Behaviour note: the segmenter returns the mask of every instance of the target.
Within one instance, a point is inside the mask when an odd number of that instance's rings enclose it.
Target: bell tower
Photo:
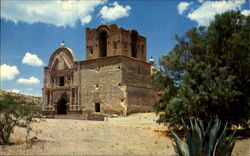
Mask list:
[[[121,55],[133,58],[141,61],[146,62],[146,38],[138,34],[139,33],[135,30],[126,30],[122,28],[116,27],[118,26],[114,24],[112,25],[102,25],[95,29],[86,28],[86,56],[87,60],[113,56]]]

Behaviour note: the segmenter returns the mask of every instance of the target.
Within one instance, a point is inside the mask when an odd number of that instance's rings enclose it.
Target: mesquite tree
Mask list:
[[[158,113],[161,112],[158,121],[168,123],[172,126],[177,126],[181,124],[181,117],[186,121],[191,117],[198,118],[206,122],[213,120],[218,118],[223,121],[228,122],[229,126],[236,125],[240,125],[246,128],[249,126],[250,90],[250,16],[244,16],[238,11],[230,11],[216,16],[214,21],[207,27],[195,27],[186,32],[184,36],[175,36],[178,42],[168,54],[161,57],[159,61],[160,65],[160,71],[154,75],[156,85],[161,88],[161,99],[155,104],[155,108]]]
[[[10,138],[11,134],[16,126],[18,126],[26,128],[30,131],[30,123],[34,121],[33,118],[36,117],[41,117],[41,107],[35,103],[31,101],[28,101],[23,95],[10,93],[8,92],[1,92],[0,103],[0,144],[9,144],[10,142]]]

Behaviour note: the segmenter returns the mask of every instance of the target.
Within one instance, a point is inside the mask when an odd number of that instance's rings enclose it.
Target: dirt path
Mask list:
[[[26,149],[25,138],[25,130],[20,128],[16,129],[12,138],[12,141],[17,143],[11,146],[4,146],[0,147],[0,155],[7,154],[14,154],[21,155],[26,154],[33,155],[37,154],[42,155],[64,155],[62,154],[71,155],[165,155],[169,156],[174,154],[174,150],[172,145],[172,141],[167,137],[162,136],[154,130],[166,130],[166,127],[155,123],[155,114],[151,113],[143,113],[139,114],[135,114],[128,117],[111,118],[107,121],[93,121],[75,120],[53,119],[48,119],[39,123],[33,124],[33,128],[38,134],[32,133],[29,138],[36,136],[38,139],[30,149]],[[234,150],[234,155],[242,156],[247,155],[250,139],[238,141]]]

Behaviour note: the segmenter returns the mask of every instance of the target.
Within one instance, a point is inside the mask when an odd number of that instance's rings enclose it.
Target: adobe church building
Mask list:
[[[86,28],[86,56],[87,60],[78,61],[73,51],[62,44],[51,56],[47,67],[44,68],[44,74],[43,99],[44,103],[43,108],[43,112],[45,115],[72,114],[86,115],[97,114],[107,115],[114,114],[125,116],[132,113],[152,111],[152,106],[156,99],[156,92],[152,85],[151,72],[151,64],[146,62],[147,55],[146,50],[146,38],[138,34],[138,32],[134,30],[127,30],[120,28],[114,24],[112,25],[102,25],[95,29]]]

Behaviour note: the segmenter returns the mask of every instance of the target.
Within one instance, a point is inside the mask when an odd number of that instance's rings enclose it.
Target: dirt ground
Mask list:
[[[139,114],[134,114],[127,117],[109,118],[108,121],[96,121],[76,120],[54,119],[48,119],[32,125],[34,132],[31,133],[29,137],[33,142],[32,146],[28,146],[28,150],[25,141],[26,131],[21,128],[16,128],[12,136],[11,141],[15,143],[10,146],[0,146],[0,155],[79,155],[162,155],[169,156],[174,155],[174,150],[172,145],[173,141],[168,137],[163,136],[158,131],[168,130],[162,125],[155,124],[156,117],[154,113],[137,113]],[[249,146],[250,148],[250,139],[245,139],[241,140],[238,140],[233,151],[233,156],[250,156]]]

